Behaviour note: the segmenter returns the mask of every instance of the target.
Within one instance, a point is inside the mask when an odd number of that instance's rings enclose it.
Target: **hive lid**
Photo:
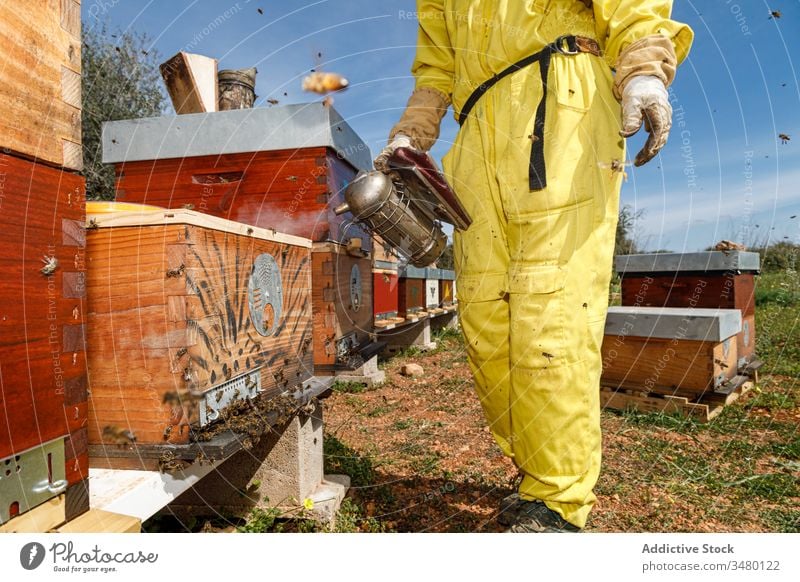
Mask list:
[[[311,248],[312,244],[311,240],[297,236],[281,233],[271,229],[260,228],[186,209],[163,209],[151,206],[142,205],[141,209],[130,210],[130,204],[122,203],[107,203],[100,207],[99,212],[92,212],[92,207],[87,203],[87,223],[89,229],[102,228],[156,226],[175,224],[186,224],[253,238],[290,245]],[[111,205],[120,204],[120,209],[115,211]]]
[[[451,270],[444,269],[440,269],[439,272],[439,278],[443,280],[455,280],[455,271]]]
[[[760,268],[760,257],[758,253],[745,251],[708,251],[704,252],[680,253],[661,253],[626,255],[619,255],[615,257],[614,266],[616,272],[622,275],[638,273],[683,272],[745,271],[750,272],[758,272]]]
[[[399,270],[400,277],[415,279],[434,279],[438,278],[439,269],[429,267],[421,268],[410,265],[406,265]]]
[[[265,151],[319,147],[330,147],[358,170],[372,170],[372,158],[369,148],[337,111],[318,102],[283,106],[167,116],[106,122],[102,125],[103,163],[114,163]]]
[[[734,309],[679,308],[622,306],[624,307],[609,307],[605,325],[605,335],[721,342],[740,332],[742,328],[741,311]]]

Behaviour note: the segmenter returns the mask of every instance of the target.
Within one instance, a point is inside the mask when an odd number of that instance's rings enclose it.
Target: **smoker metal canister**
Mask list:
[[[255,84],[257,69],[253,66],[252,68],[233,70],[225,70],[219,71],[218,76],[219,95],[218,108],[220,111],[252,108],[256,98],[255,91]]]

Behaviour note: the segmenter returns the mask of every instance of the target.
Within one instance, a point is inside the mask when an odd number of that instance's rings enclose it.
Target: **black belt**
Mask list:
[[[598,43],[592,39],[571,35],[560,37],[539,51],[522,59],[496,74],[476,88],[466,101],[459,115],[458,120],[459,126],[464,124],[470,112],[481,97],[492,87],[503,78],[522,69],[535,62],[539,61],[543,92],[542,97],[537,107],[534,124],[529,170],[529,182],[530,190],[536,191],[546,187],[546,175],[544,153],[544,129],[546,109],[547,81],[551,56],[555,54],[572,55],[584,52],[598,56],[601,54]]]

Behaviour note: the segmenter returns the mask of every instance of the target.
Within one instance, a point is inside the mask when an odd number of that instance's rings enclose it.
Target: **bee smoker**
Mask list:
[[[385,173],[380,171],[362,172],[348,185],[344,193],[345,202],[334,210],[337,215],[350,211],[356,220],[372,232],[379,235],[405,257],[413,266],[424,267],[436,261],[441,255],[447,245],[447,237],[441,227],[441,222],[446,222],[461,230],[468,228],[471,223],[471,218],[449,186],[430,155],[410,148],[398,148],[388,160],[389,171]]]

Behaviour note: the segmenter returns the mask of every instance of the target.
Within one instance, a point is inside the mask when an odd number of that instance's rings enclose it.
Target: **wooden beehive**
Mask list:
[[[426,269],[410,266],[406,266],[400,269],[399,276],[399,315],[407,319],[413,317],[426,314]]]
[[[73,170],[82,170],[81,127],[81,73],[80,0],[4,0],[0,5],[0,43],[4,51],[3,63],[0,67],[0,146],[28,158]]]
[[[403,320],[398,317],[399,303],[399,276],[396,263],[374,260],[372,269],[374,298],[373,303],[373,313],[376,326],[386,325],[392,323],[398,323]]]
[[[171,208],[191,207],[197,211],[322,242],[330,240],[342,242],[358,237],[363,251],[371,251],[371,237],[353,223],[351,214],[336,216],[333,209],[343,201],[343,190],[359,169],[372,169],[369,149],[333,109],[317,103],[311,104],[194,114],[106,123],[103,135],[103,161],[114,164],[117,177],[116,199],[120,201],[144,203]]]
[[[3,277],[0,299],[0,523],[41,503],[67,489],[67,517],[88,509],[88,495],[85,481],[88,477],[88,455],[86,447],[87,401],[86,360],[84,347],[85,267],[83,226],[85,207],[84,179],[76,174],[0,153],[0,205],[4,222],[0,231],[0,271]]]
[[[89,421],[89,443],[110,445],[181,444],[189,442],[222,415],[224,407],[245,398],[276,396],[294,389],[313,374],[310,241],[186,210],[143,209],[115,211],[113,205],[90,210],[87,243],[88,271],[88,357],[91,393]],[[103,459],[92,459],[93,464],[103,466]]]
[[[312,276],[314,312],[314,367],[317,374],[327,375],[336,371],[356,367],[364,360],[359,357],[373,330],[373,284],[371,260],[360,256],[350,256],[344,247],[331,243],[314,243],[312,258],[313,269]]]
[[[758,253],[739,251],[711,251],[691,253],[662,253],[618,256],[615,260],[615,267],[621,278],[622,306],[687,307],[740,310],[742,315],[742,329],[737,338],[737,348],[740,368],[755,358],[755,275],[759,272],[760,260]]]
[[[454,289],[455,274],[453,270],[440,269],[439,288],[440,307],[449,307],[453,305],[455,296]]]
[[[608,312],[602,349],[603,361],[602,385],[694,398],[719,390],[737,375],[737,349],[736,336],[741,330],[741,314],[737,310],[636,307],[611,307]]]
[[[426,292],[425,304],[426,310],[437,310],[440,306],[439,282],[441,275],[441,270],[437,268],[425,268],[425,294]]]

